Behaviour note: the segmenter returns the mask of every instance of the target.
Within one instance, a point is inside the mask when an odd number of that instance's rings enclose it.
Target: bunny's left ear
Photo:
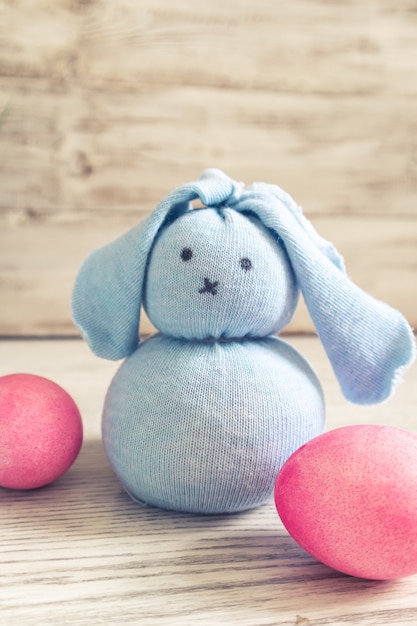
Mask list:
[[[374,404],[388,399],[392,394],[403,373],[415,358],[415,344],[412,332],[406,320],[398,311],[368,295],[353,283],[345,274],[342,259],[333,246],[319,236],[290,196],[277,187],[260,183],[245,189],[235,209],[257,215],[266,227],[274,231],[285,247],[299,283],[306,304],[344,394],[348,400],[361,404]]]

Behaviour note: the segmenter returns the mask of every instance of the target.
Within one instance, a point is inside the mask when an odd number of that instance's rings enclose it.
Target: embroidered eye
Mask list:
[[[189,261],[192,257],[193,254],[191,249],[187,247],[183,248],[180,255],[182,260],[185,262]]]
[[[242,269],[246,272],[252,269],[252,264],[250,259],[245,257],[240,260],[240,265]]]

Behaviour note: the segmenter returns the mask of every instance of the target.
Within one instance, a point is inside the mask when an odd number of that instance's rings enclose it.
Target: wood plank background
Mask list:
[[[417,0],[295,0],[289,3],[272,0],[140,0],[0,0],[0,148],[0,335],[76,335],[70,316],[70,291],[81,260],[91,248],[112,239],[149,212],[166,193],[183,182],[197,178],[205,167],[219,167],[238,180],[277,182],[296,198],[321,234],[333,240],[345,257],[350,276],[366,290],[403,311],[412,325],[417,326]],[[290,329],[309,331],[313,325],[302,306]]]

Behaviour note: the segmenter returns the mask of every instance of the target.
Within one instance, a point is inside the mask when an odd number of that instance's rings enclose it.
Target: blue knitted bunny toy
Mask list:
[[[217,170],[206,170],[199,181],[181,186],[161,202],[150,217],[111,243],[90,253],[81,268],[73,292],[73,318],[93,351],[101,357],[117,360],[126,357],[108,389],[103,414],[103,438],[108,458],[125,489],[135,500],[165,508],[202,513],[219,513],[239,511],[260,505],[270,497],[279,469],[291,453],[324,429],[324,404],[321,386],[310,366],[295,349],[274,335],[285,327],[294,313],[300,289],[346,399],[356,403],[371,404],[389,399],[403,372],[414,359],[414,340],[408,324],[399,312],[367,295],[346,277],[341,257],[330,243],[320,238],[291,197],[276,186],[259,183],[246,188]],[[138,328],[141,303],[160,332],[139,345]],[[205,206],[193,209],[190,202],[199,198]]]

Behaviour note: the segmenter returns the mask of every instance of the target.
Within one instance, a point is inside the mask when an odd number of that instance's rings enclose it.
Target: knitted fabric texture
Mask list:
[[[125,489],[135,500],[173,509],[206,513],[233,512],[256,506],[270,498],[278,470],[293,451],[324,429],[324,405],[321,387],[308,363],[286,343],[270,335],[281,331],[291,319],[301,291],[345,397],[354,403],[371,404],[387,400],[415,355],[415,343],[409,325],[398,311],[364,293],[347,278],[341,257],[331,243],[321,238],[289,195],[276,186],[258,183],[246,188],[217,170],[207,170],[198,181],[181,186],[163,200],[149,218],[115,241],[90,253],[81,268],[73,291],[73,319],[94,352],[103,358],[125,359],[107,392],[103,415],[103,439],[108,457]],[[139,345],[137,336],[141,304],[160,333]],[[198,197],[205,206],[195,210],[190,203]]]
[[[108,457],[124,487],[134,499],[166,508],[201,513],[219,513],[239,511],[260,505],[270,497],[276,476],[284,460],[301,445],[322,432],[324,424],[324,404],[319,381],[302,357],[289,345],[277,338],[223,342],[216,341],[202,342],[181,340],[159,334],[147,340],[120,368],[109,388],[103,413],[103,435]]]

